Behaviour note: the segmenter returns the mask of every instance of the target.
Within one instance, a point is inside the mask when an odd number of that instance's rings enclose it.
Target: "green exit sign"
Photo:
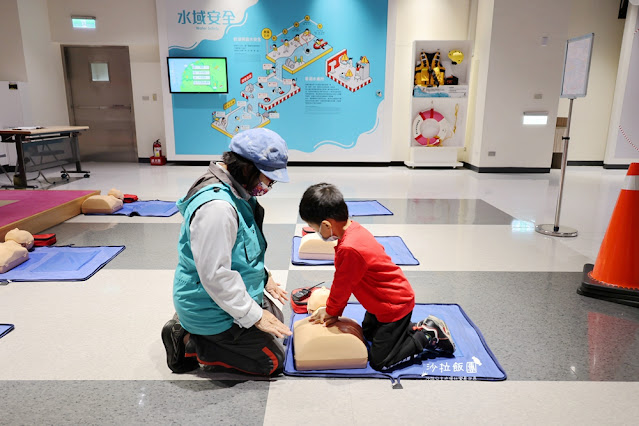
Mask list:
[[[93,17],[72,17],[72,24],[73,28],[77,28],[94,29],[96,28],[96,19]]]

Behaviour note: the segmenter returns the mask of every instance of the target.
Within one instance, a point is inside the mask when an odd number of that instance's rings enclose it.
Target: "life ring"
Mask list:
[[[413,137],[420,145],[427,146],[440,146],[443,139],[446,139],[450,126],[448,122],[442,114],[432,108],[431,109],[419,112],[413,123]]]

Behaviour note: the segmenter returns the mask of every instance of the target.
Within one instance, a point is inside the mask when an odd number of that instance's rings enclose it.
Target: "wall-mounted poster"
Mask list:
[[[390,161],[391,68],[386,65],[394,60],[387,39],[389,16],[394,14],[388,0],[315,0],[311,1],[255,0],[156,0],[161,49],[168,58],[183,58],[162,63],[165,89],[165,113],[167,144],[170,159],[181,160],[207,159],[226,150],[232,137],[241,131],[257,127],[266,127],[279,133],[288,142],[291,161]],[[226,58],[224,62],[215,63],[206,58]],[[175,69],[167,70],[167,63],[176,63]]]

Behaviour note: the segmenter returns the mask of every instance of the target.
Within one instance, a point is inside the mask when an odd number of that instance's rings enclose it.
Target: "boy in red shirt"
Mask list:
[[[333,184],[321,183],[310,187],[305,191],[299,206],[299,215],[326,241],[338,241],[335,251],[335,274],[326,307],[314,312],[309,321],[330,326],[338,320],[352,293],[366,310],[362,325],[364,336],[371,343],[369,360],[371,367],[377,370],[383,370],[412,359],[427,350],[442,356],[451,357],[456,349],[447,326],[441,319],[431,316],[415,324],[410,321],[415,302],[414,291],[400,268],[395,264],[372,234],[358,223],[349,219],[347,206],[340,191]]]

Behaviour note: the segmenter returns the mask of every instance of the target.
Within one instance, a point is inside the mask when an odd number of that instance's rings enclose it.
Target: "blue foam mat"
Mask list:
[[[29,255],[29,259],[25,262],[0,276],[0,281],[10,282],[29,281],[82,281],[88,279],[125,249],[125,246],[82,247],[68,246],[51,246],[49,247],[36,247]]]
[[[157,217],[169,217],[178,212],[178,209],[176,203],[171,201],[165,201],[154,200],[150,201],[137,201],[130,203],[124,203],[123,208],[111,214],[95,213],[91,213],[91,215],[117,215],[134,216]]]
[[[419,265],[419,262],[408,248],[401,237],[397,236],[375,236],[376,240],[382,244],[386,252],[395,264],[404,266],[411,265]],[[293,238],[291,258],[292,264],[306,266],[331,265],[335,264],[333,260],[318,260],[300,259],[299,254],[299,246],[302,238],[298,236],[294,236]]]
[[[347,206],[348,208],[349,216],[353,217],[356,216],[374,216],[393,215],[393,213],[388,209],[376,200],[369,200],[361,201],[346,201]]]
[[[12,324],[0,324],[0,338],[2,338],[3,337],[14,329],[14,325]]]
[[[448,326],[456,346],[456,350],[453,358],[438,358],[428,359],[388,372],[382,372],[372,369],[369,364],[363,369],[316,370],[304,371],[298,371],[295,367],[294,357],[293,336],[287,338],[286,356],[284,368],[284,374],[294,376],[349,378],[388,378],[395,382],[403,378],[445,380],[474,380],[497,381],[505,380],[507,375],[488,346],[479,330],[458,304],[416,304],[411,318],[413,322],[417,322],[425,318],[429,315],[433,315],[445,321]],[[361,324],[365,313],[364,307],[357,303],[349,303],[345,309],[343,315],[353,319]],[[295,322],[308,316],[307,314],[294,314],[291,319],[291,331]]]

